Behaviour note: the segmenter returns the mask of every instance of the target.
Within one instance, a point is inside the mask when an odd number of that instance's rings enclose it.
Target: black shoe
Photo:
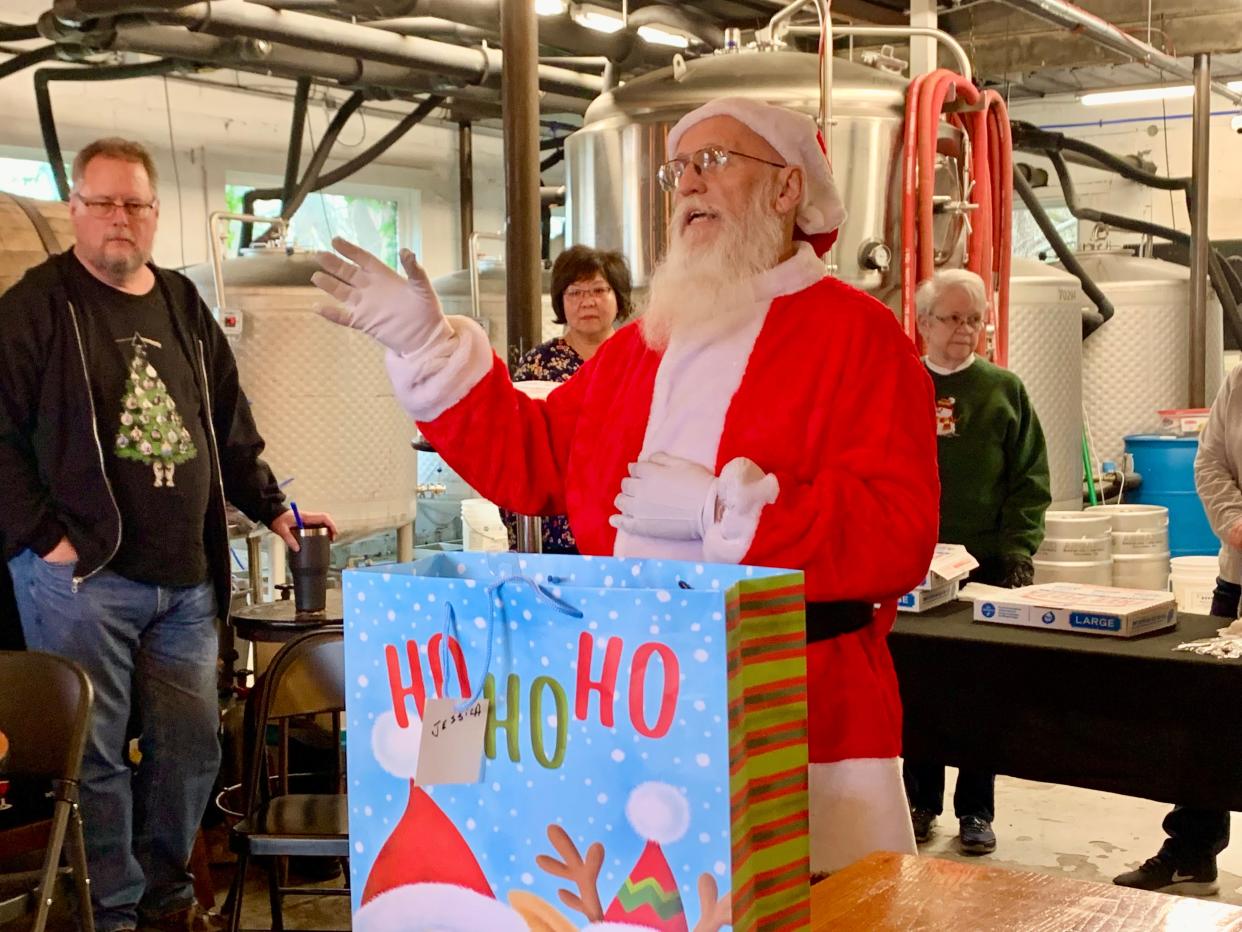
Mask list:
[[[935,826],[937,814],[928,809],[911,809],[911,819],[916,842],[920,844],[927,843],[935,832]]]
[[[959,839],[961,850],[967,854],[979,855],[993,853],[996,848],[996,837],[989,822],[977,816],[968,816],[959,820]]]
[[[1113,878],[1114,884],[1143,890],[1194,895],[1210,895],[1218,892],[1217,869],[1214,858],[1196,864],[1186,865],[1176,865],[1158,855],[1149,859],[1136,869]]]

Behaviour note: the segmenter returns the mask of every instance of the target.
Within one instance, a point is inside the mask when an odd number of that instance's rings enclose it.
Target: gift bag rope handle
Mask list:
[[[685,580],[678,578],[677,583],[678,587],[684,590],[693,590],[693,586]],[[549,582],[555,585],[561,584],[566,581],[564,577],[554,576],[549,575],[547,578]]]
[[[555,610],[565,615],[579,619],[583,617],[582,612],[527,576],[515,575],[506,578],[488,587],[487,592],[490,604],[490,609],[486,637],[486,649],[484,663],[473,695],[455,706],[456,712],[462,712],[474,706],[482,696],[485,681],[491,663],[498,610],[502,628],[507,622],[505,605],[502,592],[505,586],[520,582],[529,585],[538,600],[545,602]],[[451,603],[446,603],[446,618],[440,647],[441,667],[443,671],[443,693],[447,696],[453,669],[449,662],[448,643],[450,636],[457,636],[457,623],[455,611]],[[548,577],[554,584],[558,580]]]

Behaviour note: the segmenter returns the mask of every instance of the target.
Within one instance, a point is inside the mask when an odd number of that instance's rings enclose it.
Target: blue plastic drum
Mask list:
[[[1218,554],[1220,541],[1213,532],[1195,488],[1194,477],[1194,463],[1198,448],[1198,437],[1175,437],[1156,435],[1130,435],[1125,438],[1125,450],[1133,457],[1134,470],[1142,476],[1141,486],[1125,498],[1130,503],[1160,505],[1168,508],[1170,552],[1172,557]]]

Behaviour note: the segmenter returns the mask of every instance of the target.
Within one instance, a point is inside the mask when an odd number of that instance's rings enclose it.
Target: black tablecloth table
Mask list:
[[[1216,635],[1222,619],[1181,614],[1177,628],[1132,640],[972,621],[970,604],[956,602],[920,615],[899,615],[889,641],[905,707],[904,752],[908,758],[936,761],[1045,782],[1078,786],[1173,803],[1242,811],[1242,660],[1224,660],[1172,649],[1180,643]]]
[[[231,612],[231,621],[239,637],[252,642],[282,643],[300,635],[326,625],[338,625],[342,623],[343,615],[342,592],[338,589],[327,589],[324,612],[310,615],[297,614],[294,599],[283,599],[240,608]]]

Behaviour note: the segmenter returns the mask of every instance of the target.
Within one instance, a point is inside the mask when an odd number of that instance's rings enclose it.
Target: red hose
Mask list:
[[[922,346],[917,327],[914,296],[918,280],[916,264],[916,221],[917,178],[916,167],[918,121],[917,117],[919,97],[925,76],[921,75],[912,80],[908,89],[906,103],[906,116],[903,137],[901,235],[901,280],[903,323],[907,333],[917,346]]]
[[[938,135],[944,104],[951,87],[963,103],[977,109],[949,119],[964,130],[970,142],[972,186],[969,196],[974,205],[967,247],[967,267],[983,277],[989,296],[987,319],[996,333],[994,351],[996,363],[1006,365],[1008,356],[1008,314],[1012,232],[1012,145],[1004,100],[995,91],[982,92],[956,72],[941,69],[915,78],[908,87],[903,138],[901,240],[901,286],[903,326],[920,348],[914,297],[918,283],[935,273],[934,207],[935,169]],[[986,331],[981,334],[979,351],[986,351]]]

